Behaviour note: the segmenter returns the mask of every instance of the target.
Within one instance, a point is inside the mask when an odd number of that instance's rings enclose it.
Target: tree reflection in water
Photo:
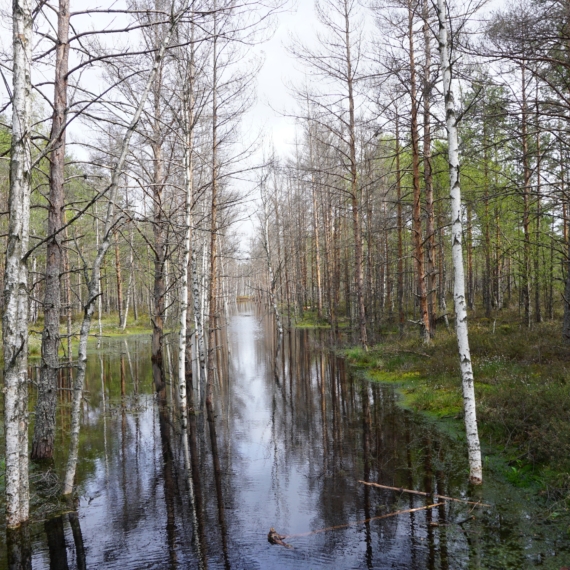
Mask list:
[[[88,361],[87,390],[77,472],[78,506],[62,517],[9,533],[7,548],[0,548],[0,566],[16,570],[59,568],[237,568],[433,568],[442,570],[492,566],[493,555],[500,550],[508,568],[524,568],[535,550],[568,552],[566,538],[525,526],[532,514],[516,494],[504,501],[509,488],[486,481],[484,498],[498,507],[469,513],[460,505],[448,505],[289,540],[293,550],[268,544],[267,533],[272,526],[281,534],[297,534],[367,519],[400,510],[426,506],[426,498],[361,485],[358,480],[469,498],[472,490],[466,485],[464,445],[437,431],[432,423],[399,408],[395,392],[390,387],[367,383],[348,374],[343,361],[325,347],[330,333],[286,330],[280,343],[274,336],[270,312],[242,305],[230,322],[228,334],[218,333],[217,371],[211,415],[201,408],[197,387],[200,371],[196,363],[186,379],[189,411],[187,433],[178,425],[175,379],[164,372],[174,354],[151,363],[148,340],[135,337],[127,343],[104,339],[101,353]],[[68,409],[61,406],[60,426],[69,424]]]

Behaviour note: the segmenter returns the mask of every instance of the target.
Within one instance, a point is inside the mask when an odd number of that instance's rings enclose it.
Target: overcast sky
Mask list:
[[[277,28],[271,39],[258,48],[264,54],[265,61],[258,78],[258,100],[246,119],[246,124],[253,129],[263,129],[267,136],[273,143],[278,154],[283,155],[290,151],[290,146],[294,141],[294,119],[283,117],[282,113],[292,110],[294,103],[287,89],[287,83],[294,82],[302,77],[292,58],[287,52],[285,47],[289,42],[290,35],[294,34],[304,39],[313,37],[315,33],[316,19],[314,12],[314,5],[312,0],[290,0],[286,11],[278,15]]]

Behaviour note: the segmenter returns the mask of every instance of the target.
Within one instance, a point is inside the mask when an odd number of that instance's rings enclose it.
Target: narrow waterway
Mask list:
[[[392,387],[373,384],[349,375],[342,361],[325,348],[327,332],[294,331],[286,335],[278,352],[269,316],[244,303],[230,321],[226,344],[219,356],[220,379],[216,388],[215,439],[202,413],[190,422],[189,455],[184,454],[183,435],[176,421],[173,375],[176,354],[167,349],[164,370],[169,405],[160,409],[153,391],[148,339],[109,340],[90,358],[78,474],[78,503],[61,517],[32,524],[28,529],[32,569],[137,569],[148,568],[317,569],[400,568],[404,569],[523,568],[538,566],[557,569],[570,564],[569,535],[539,516],[523,491],[516,490],[491,474],[482,490],[468,488],[465,446],[460,434],[442,433],[433,423],[399,407]],[[439,501],[432,498],[365,486],[360,480],[491,504],[483,508],[459,502],[443,501],[437,507],[415,511]],[[61,450],[65,451],[68,407],[62,405],[60,424]],[[269,544],[267,534],[273,527],[292,548]],[[41,496],[33,500],[35,512],[41,514]],[[7,554],[0,554],[0,568],[8,567]],[[382,519],[393,512],[412,510]]]

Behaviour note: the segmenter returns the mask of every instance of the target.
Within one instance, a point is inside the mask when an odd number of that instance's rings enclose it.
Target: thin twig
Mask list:
[[[433,497],[439,499],[455,501],[482,507],[491,507],[492,505],[484,503],[479,502],[475,502],[441,495],[437,494],[432,494],[425,492],[395,487],[388,486],[366,481],[359,480],[358,482],[366,485],[395,491],[402,492],[419,495],[427,497]]]

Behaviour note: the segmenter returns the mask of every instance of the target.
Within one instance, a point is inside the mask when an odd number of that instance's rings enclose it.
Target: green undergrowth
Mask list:
[[[486,450],[496,453],[504,460],[504,476],[516,486],[542,486],[545,492],[564,497],[570,497],[570,379],[570,348],[562,342],[560,321],[535,324],[531,330],[515,322],[515,316],[506,315],[502,321],[472,320],[470,324],[470,337],[481,440]],[[381,342],[366,350],[358,347],[346,349],[342,352],[351,367],[371,380],[396,384],[402,396],[402,405],[442,421],[449,421],[461,430],[463,413],[460,374],[455,333],[440,327],[431,345],[427,346],[412,331],[403,338],[391,331],[385,331]]]
[[[136,320],[131,316],[128,318],[126,327],[123,331],[119,324],[119,319],[117,314],[110,314],[101,319],[102,338],[118,338],[142,334],[151,334],[152,329],[148,315],[142,315]],[[38,321],[30,327],[29,348],[29,356],[32,358],[39,358],[41,354],[41,336],[43,328],[43,320],[38,318]],[[74,315],[71,328],[72,338],[72,350],[75,352],[78,346],[80,329],[82,321],[82,314]],[[67,345],[66,334],[67,336],[67,327],[63,320],[59,330],[62,337],[62,341],[60,351],[60,356],[64,356]],[[99,323],[96,317],[92,321],[89,342],[97,342],[97,338],[99,334]]]
[[[317,310],[305,310],[302,315],[297,318],[293,318],[295,328],[330,328],[330,323],[326,320],[317,316]]]
[[[295,328],[317,328],[330,329],[332,324],[324,317],[319,318],[316,310],[304,310],[302,316],[297,317],[291,316]],[[349,325],[348,320],[344,318],[340,318],[338,321],[338,329],[347,329]]]

